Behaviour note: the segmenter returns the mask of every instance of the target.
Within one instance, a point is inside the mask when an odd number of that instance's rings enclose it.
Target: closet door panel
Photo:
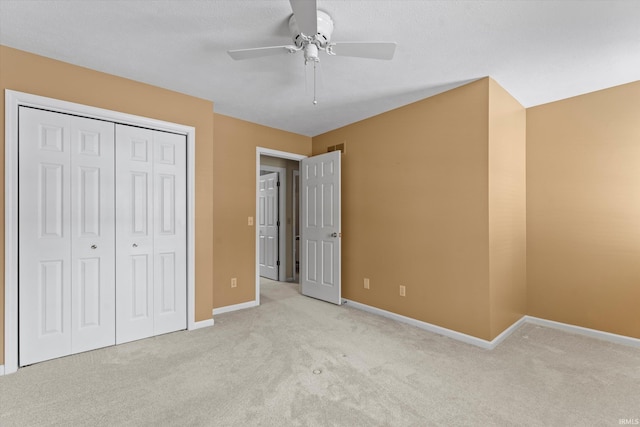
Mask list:
[[[69,187],[70,169],[70,116],[20,106],[19,113],[19,195],[19,362],[20,366],[71,354],[71,315],[70,304],[71,282],[70,199]]]
[[[79,352],[153,336],[186,328],[186,277],[186,136],[25,107],[19,107],[19,344],[20,366]]]
[[[159,334],[186,329],[186,136],[159,131],[154,133],[154,273],[155,296],[154,309],[155,322],[154,333]]]
[[[79,352],[115,344],[115,292],[114,163],[114,123],[76,117],[71,117],[71,205],[72,291],[71,307],[72,311],[72,353]]]
[[[121,343],[148,337],[154,335],[154,277],[153,205],[153,131],[146,129],[117,124],[116,129],[116,307],[116,342]]]

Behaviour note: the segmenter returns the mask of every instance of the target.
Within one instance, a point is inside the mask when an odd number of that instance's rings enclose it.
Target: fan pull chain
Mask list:
[[[316,66],[317,62],[315,61],[313,62],[314,72],[314,94],[313,105],[317,105],[316,92]]]

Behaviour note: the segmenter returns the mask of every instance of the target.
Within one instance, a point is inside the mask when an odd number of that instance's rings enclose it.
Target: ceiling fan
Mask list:
[[[235,60],[241,60],[288,53],[296,53],[303,50],[305,64],[312,62],[314,66],[314,105],[317,104],[315,93],[315,66],[319,61],[319,52],[323,51],[330,55],[356,57],[387,60],[392,59],[395,51],[396,42],[331,42],[331,37],[334,27],[333,20],[327,13],[318,10],[316,0],[289,0],[293,13],[289,20],[289,28],[293,41],[293,45],[285,45],[233,50],[229,50],[228,54]]]

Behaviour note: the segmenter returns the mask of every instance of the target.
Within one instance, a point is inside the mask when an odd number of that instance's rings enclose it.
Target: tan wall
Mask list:
[[[259,125],[214,113],[214,162],[213,169],[215,186],[213,186],[214,204],[214,249],[213,253],[214,271],[214,308],[251,301],[255,300],[255,226],[248,226],[248,217],[255,217],[256,207],[256,148],[261,147],[310,156],[311,148],[311,138]],[[236,288],[231,288],[230,283],[233,276],[239,280]]]
[[[286,184],[285,195],[286,199],[285,206],[286,211],[285,214],[286,241],[279,244],[286,244],[285,257],[286,255],[286,269],[285,274],[287,279],[294,277],[294,263],[292,259],[293,253],[293,232],[294,228],[293,207],[293,172],[299,170],[299,161],[268,156],[261,156],[261,165],[264,165],[283,168],[286,169]]]
[[[528,314],[543,318],[634,337],[640,337],[640,81],[528,109],[527,114],[527,200]]]
[[[213,156],[212,144],[213,138],[213,106],[211,102],[133,81],[98,72],[6,47],[0,45],[0,88],[13,90],[157,119],[192,126],[196,128],[196,289],[196,320],[211,319],[213,273],[211,260],[213,252],[212,195],[213,176],[212,172]],[[0,364],[3,364],[4,352],[4,264],[0,275]],[[0,135],[1,146],[0,153],[0,188],[1,194],[0,223],[4,224],[4,130]],[[0,105],[0,129],[4,129],[5,106],[3,101]],[[0,262],[4,263],[4,245],[0,245]],[[0,240],[4,241],[4,229],[2,228]]]
[[[325,153],[328,146],[346,142],[342,173],[343,269],[342,280],[344,297],[369,305],[485,339],[490,339],[489,307],[488,184],[488,111],[489,79],[482,79],[473,83],[313,138],[313,154]],[[399,285],[405,285],[407,297],[399,297]],[[370,278],[370,290],[363,289],[364,277]]]
[[[640,317],[638,313],[640,265],[640,82],[532,108],[526,111],[494,81],[488,78],[313,138],[305,137],[213,113],[211,102],[0,46],[0,87],[178,123],[196,127],[196,320],[203,320],[211,317],[211,308],[255,300],[255,227],[246,225],[248,216],[255,216],[256,146],[307,155],[323,153],[329,145],[347,143],[343,161],[343,297],[482,338],[491,339],[524,314],[640,338]],[[4,354],[4,282],[0,289],[0,365]],[[407,286],[407,298],[397,295],[400,284]],[[0,103],[0,124],[4,130],[4,103]],[[363,289],[364,277],[371,279],[371,290]],[[238,278],[238,288],[230,288],[231,277]],[[0,188],[4,189],[4,173],[0,173]],[[4,245],[0,249],[0,263],[4,262]],[[4,222],[4,208],[0,208],[0,221]],[[526,139],[526,182],[524,164]],[[0,165],[5,165],[1,149]]]
[[[491,324],[491,338],[495,337],[526,314],[526,111],[513,97],[494,81],[490,79],[489,106],[489,252]]]

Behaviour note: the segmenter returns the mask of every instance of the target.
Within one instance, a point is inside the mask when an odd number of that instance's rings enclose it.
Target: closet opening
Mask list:
[[[194,237],[195,128],[163,121],[7,90],[6,94],[5,195],[5,354],[4,374],[14,372],[29,361],[21,357],[21,324],[29,322],[21,317],[20,262],[36,254],[21,251],[28,242],[21,242],[21,221],[35,230],[34,236],[49,245],[57,238],[64,240],[61,251],[52,251],[32,267],[36,273],[35,279],[53,284],[40,294],[38,302],[40,335],[51,337],[67,331],[63,323],[81,325],[71,353],[129,340],[142,338],[146,334],[157,335],[171,330],[190,329],[211,325],[214,321],[195,322]],[[103,272],[114,275],[117,269],[109,268],[126,251],[117,244],[128,246],[129,282],[151,283],[148,279],[153,275],[160,277],[158,291],[144,295],[144,286],[130,287],[127,291],[133,304],[125,310],[137,317],[153,305],[157,308],[152,327],[142,334],[115,338],[111,330],[105,331],[106,341],[91,334],[96,325],[114,314],[93,310],[102,300],[102,284],[113,280],[108,276],[98,287],[90,285]],[[26,118],[28,112],[48,116],[43,122],[33,126],[34,137],[39,141],[38,154],[21,151],[19,140],[27,129],[21,129],[21,120]],[[29,220],[20,210],[29,193],[20,195],[30,184],[38,195],[29,202],[37,205],[40,213]],[[130,133],[122,149],[109,152],[109,137],[116,146],[116,138]],[[30,174],[21,174],[22,161],[35,160],[38,164]],[[76,312],[60,312],[55,309],[69,303],[76,298]],[[167,325],[165,313],[176,313],[173,324]],[[139,168],[145,158],[154,164],[146,170]],[[128,241],[121,232],[127,227],[133,232]],[[74,256],[79,260],[75,266],[63,264]],[[78,286],[73,291],[68,284],[73,275]],[[138,164],[131,168],[120,156]],[[119,196],[115,193],[118,186],[127,190]],[[182,290],[177,290],[174,278],[181,282]],[[75,138],[73,151],[64,152],[71,147],[71,138]],[[47,246],[43,243],[32,246],[38,250]],[[125,219],[115,211],[128,212]],[[99,161],[100,153],[108,155]],[[65,337],[64,346],[70,345]],[[108,311],[108,302],[103,308]]]

